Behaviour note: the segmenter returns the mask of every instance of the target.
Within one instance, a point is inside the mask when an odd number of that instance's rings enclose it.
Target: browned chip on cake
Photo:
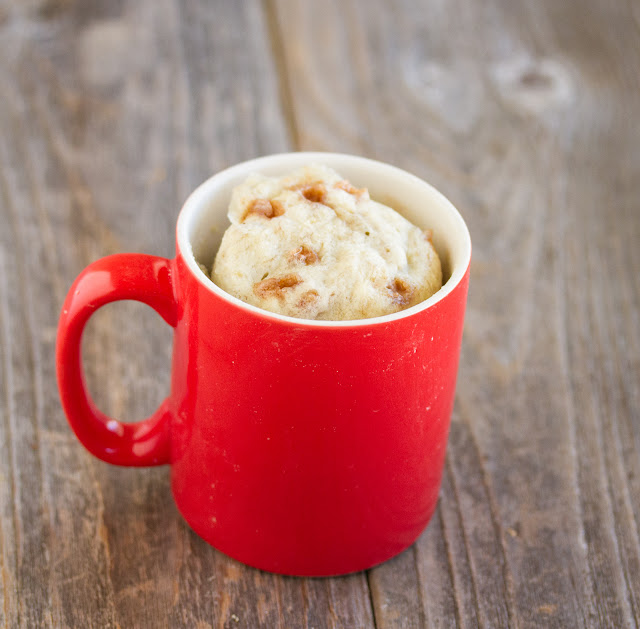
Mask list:
[[[318,262],[319,258],[318,254],[316,252],[305,245],[303,245],[292,251],[289,255],[289,259],[293,262],[300,262],[306,265],[314,264],[314,263]]]
[[[294,287],[302,282],[302,278],[295,274],[286,275],[262,280],[254,284],[253,289],[254,293],[261,298],[274,296],[280,299],[284,298],[284,293],[285,289],[289,289]]]

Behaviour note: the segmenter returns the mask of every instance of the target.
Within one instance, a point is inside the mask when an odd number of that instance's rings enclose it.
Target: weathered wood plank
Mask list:
[[[416,546],[414,546],[389,561],[384,567],[374,569],[369,572],[369,581],[377,626],[387,626],[400,627],[408,629],[418,629],[425,626],[425,616],[422,598],[422,591],[416,592],[415,585],[419,578],[417,565]]]
[[[55,460],[66,439],[57,442],[54,416],[60,417],[58,400],[51,382],[55,382],[52,361],[54,314],[45,310],[56,302],[56,281],[49,280],[49,273],[55,276],[58,271],[54,250],[48,251],[41,235],[43,202],[37,187],[44,173],[39,169],[38,150],[42,148],[40,139],[29,133],[28,116],[22,116],[21,108],[32,115],[32,108],[20,100],[14,85],[5,92],[5,106],[0,114],[4,131],[0,147],[2,200],[4,220],[3,245],[6,285],[2,299],[8,303],[3,318],[7,328],[5,352],[8,441],[13,462],[14,540],[3,540],[16,546],[15,564],[6,567],[17,593],[14,617],[15,626],[43,626],[60,625],[63,605],[52,582],[84,575],[76,590],[77,600],[91,599],[103,603],[94,620],[109,627],[108,581],[100,560],[101,548],[91,535],[83,535],[75,548],[78,552],[71,575],[64,571],[65,562],[78,529],[89,526],[98,509],[89,484],[82,484],[74,498],[74,517],[65,519],[66,507],[53,499],[59,480],[64,477],[67,482],[88,469],[80,463],[75,470],[66,466],[78,461],[78,454],[65,459],[63,467],[56,469]],[[54,532],[63,521],[67,533],[58,540]]]
[[[426,619],[426,627],[473,627],[478,625],[478,597],[476,584],[471,572],[459,505],[455,498],[455,491],[452,484],[450,466],[447,464],[443,477],[440,502],[435,515],[425,532],[416,543],[418,577]]]
[[[161,3],[39,3],[5,10],[0,76],[10,88],[0,107],[0,123],[11,131],[0,140],[2,217],[10,227],[2,231],[0,276],[3,301],[1,327],[3,405],[0,443],[2,484],[0,530],[2,597],[0,627],[69,626],[276,627],[297,626],[305,616],[308,627],[371,627],[372,621],[367,583],[363,574],[334,582],[283,578],[249,569],[215,551],[189,530],[172,503],[166,470],[129,470],[105,466],[83,451],[69,431],[57,400],[53,359],[56,320],[67,286],[84,265],[102,255],[127,249],[172,256],[174,223],[180,205],[190,190],[215,170],[258,154],[286,150],[290,145],[271,53],[273,41],[260,3],[166,2]],[[171,333],[155,315],[138,304],[119,304],[99,311],[88,325],[84,346],[88,384],[99,406],[115,416],[133,419],[149,414],[167,392]]]
[[[2,426],[0,444],[0,553],[0,577],[2,581],[2,605],[0,609],[0,626],[4,627],[17,624],[18,606],[18,597],[16,573],[17,562],[17,508],[15,490],[16,462],[13,432],[15,409],[12,394],[13,390],[11,333],[9,321],[11,317],[6,297],[8,289],[6,264],[4,258],[4,249],[0,258],[0,331],[0,347],[2,358],[2,397],[3,401],[2,414]]]
[[[638,626],[638,526],[640,443],[638,348],[640,292],[638,273],[640,158],[638,66],[639,59],[637,6],[592,1],[578,9],[572,2],[394,3],[352,1],[338,4],[277,2],[293,113],[301,148],[363,153],[403,166],[430,180],[460,206],[470,226],[474,245],[470,300],[456,406],[439,517],[417,544],[417,576],[407,555],[370,572],[377,625],[383,627],[423,625],[432,626]],[[455,595],[434,585],[434,564]],[[404,601],[405,618],[396,617]]]
[[[307,629],[352,629],[350,628],[367,629],[374,626],[369,589],[365,573],[360,573],[338,578],[307,579],[291,578],[279,578],[278,585],[280,608],[280,627],[303,627]]]
[[[92,259],[115,251],[137,250],[172,256],[175,218],[189,190],[216,169],[260,153],[286,149],[287,140],[270,59],[267,31],[260,4],[167,3],[35,3],[5,9],[0,37],[3,98],[0,108],[0,196],[4,228],[1,232],[3,399],[0,446],[2,450],[1,536],[2,584],[1,626],[168,626],[194,626],[193,621],[218,624],[229,621],[214,604],[224,593],[230,605],[248,606],[273,587],[242,566],[240,590],[226,589],[223,579],[213,584],[206,579],[228,563],[187,529],[171,502],[166,470],[122,470],[101,464],[85,453],[69,432],[57,399],[53,361],[56,321],[64,294],[74,276]],[[101,311],[90,324],[84,348],[89,385],[102,409],[131,420],[150,412],[167,392],[171,332],[142,306],[122,305]],[[194,580],[202,583],[199,592],[190,589]],[[197,557],[190,557],[195,542]]]

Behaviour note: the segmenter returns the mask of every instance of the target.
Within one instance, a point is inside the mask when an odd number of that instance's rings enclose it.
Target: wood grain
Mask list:
[[[638,627],[640,623],[640,214],[640,10],[636,2],[545,0],[535,3],[502,0],[294,1],[118,0],[33,0],[0,3],[0,510],[0,627],[420,628],[425,627]],[[72,436],[58,402],[53,361],[57,318],[67,287],[89,261],[121,250],[172,256],[175,217],[189,191],[214,171],[250,157],[292,149],[332,150],[366,155],[399,165],[432,182],[455,202],[468,222],[474,245],[471,285],[457,395],[439,507],[427,530],[410,550],[371,571],[336,579],[294,579],[253,571],[222,555],[191,532],[172,503],[166,468],[138,470],[111,467],[90,457]],[[171,332],[155,314],[137,303],[103,308],[91,321],[83,347],[88,384],[100,408],[132,421],[148,415],[168,392]]]
[[[639,104],[638,74],[631,70],[639,55],[637,9],[632,5],[590,2],[578,12],[571,2],[395,3],[375,2],[308,5],[283,1],[278,4],[300,147],[363,153],[407,167],[445,191],[464,212],[474,240],[471,289],[458,393],[439,515],[415,547],[417,571],[409,555],[373,570],[370,576],[377,626],[441,626],[638,626],[638,534],[638,331],[638,234]],[[403,622],[396,617],[399,608],[407,611]]]

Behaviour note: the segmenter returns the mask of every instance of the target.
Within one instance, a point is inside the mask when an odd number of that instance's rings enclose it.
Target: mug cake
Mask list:
[[[335,320],[355,320],[390,314],[413,306],[427,299],[442,287],[442,272],[440,260],[432,243],[431,231],[419,229],[393,209],[370,198],[367,188],[357,188],[329,167],[313,164],[281,177],[252,174],[232,192],[228,213],[231,224],[225,232],[211,271],[211,279],[223,290],[247,303],[272,312],[304,319]]]

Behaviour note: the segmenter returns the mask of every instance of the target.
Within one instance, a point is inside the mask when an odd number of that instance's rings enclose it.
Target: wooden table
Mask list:
[[[0,573],[0,627],[225,627],[270,628],[379,627],[639,627],[640,620],[640,4],[635,0],[479,0],[368,2],[153,0],[6,0],[0,3]],[[185,525],[172,503],[166,467],[140,470],[111,467],[89,456],[71,434],[58,401],[54,368],[55,326],[64,295],[74,277],[92,260],[112,252],[137,251],[172,257],[176,214],[190,190],[218,169],[254,156],[296,149],[332,150],[369,156],[402,166],[436,185],[460,208],[472,232],[474,255],[461,367],[440,504],[430,526],[410,550],[369,572],[333,579],[282,578],[244,567],[208,546]],[[168,391],[171,330],[145,306],[130,303],[104,308],[92,320],[83,346],[89,383],[100,408],[117,417],[140,418],[151,412]]]

